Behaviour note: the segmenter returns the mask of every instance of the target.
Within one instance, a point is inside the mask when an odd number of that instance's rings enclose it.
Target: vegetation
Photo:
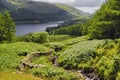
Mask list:
[[[42,77],[46,77],[52,80],[77,80],[75,79],[79,80],[79,78],[76,73],[71,72],[67,71],[62,68],[55,66],[54,67],[52,62],[53,61],[51,61],[54,56],[52,53],[51,55],[47,56],[42,56],[36,59],[31,60],[34,62],[32,63],[38,64],[42,64],[46,67],[40,68],[34,68],[28,71],[30,73],[36,76]]]
[[[85,41],[78,43],[67,49],[62,52],[58,53],[60,54],[59,58],[59,62],[58,60],[60,66],[62,66],[67,69],[80,69],[81,67],[80,68],[79,64],[83,65],[87,62],[89,62],[89,59],[94,58],[95,55],[92,51],[96,50],[95,49],[95,47],[98,47],[96,46],[100,44],[104,41],[94,40],[92,41]],[[84,66],[81,68],[84,69]]]
[[[82,36],[82,37],[74,37],[66,40],[64,40],[64,37],[62,41],[62,38],[61,38],[61,41],[59,41],[59,38],[57,38],[59,35],[57,36],[58,35],[54,36],[55,39],[56,39],[56,42],[53,42],[55,40],[53,39],[53,41],[51,41],[51,42],[47,43],[44,44],[46,46],[51,48],[54,49],[55,51],[60,51],[63,50],[65,48],[70,46],[73,46],[74,44],[79,43],[79,42],[86,41],[88,39],[89,39],[88,36]],[[58,41],[59,41],[59,42]]]
[[[79,24],[66,27],[59,28],[52,31],[51,32],[51,33],[54,32],[54,34],[63,34],[74,35],[79,36],[89,34],[91,39],[103,39],[107,38],[112,39],[119,38],[120,32],[119,26],[120,24],[119,19],[120,21],[119,16],[120,18],[120,7],[119,7],[120,5],[119,0],[109,0],[105,2],[100,9],[100,10],[97,11],[94,16],[91,20],[84,24]]]
[[[120,61],[119,49],[120,45],[119,44],[120,40],[119,39],[117,40],[100,40],[84,41],[79,43],[59,53],[60,55],[58,59],[59,61],[59,65],[65,68],[66,69],[74,69],[78,70],[80,69],[84,70],[85,73],[90,73],[88,72],[92,69],[94,69],[95,73],[98,73],[98,75],[100,79],[109,80],[115,80],[119,79],[120,65],[119,61]]]
[[[5,41],[11,41],[15,35],[15,24],[12,19],[10,15],[6,10],[4,13],[0,13],[0,42],[7,40]]]
[[[36,77],[32,76],[34,75],[25,74],[21,73],[22,74],[16,73],[5,72],[1,71],[0,74],[0,80],[39,80],[43,80],[43,79]],[[13,79],[13,78],[14,78],[15,79]]]
[[[18,38],[20,41],[32,42],[39,43],[44,43],[49,41],[48,37],[48,33],[46,32],[37,32],[33,33],[27,34]]]
[[[58,42],[70,39],[72,37],[68,35],[51,35],[48,37],[50,42]]]
[[[83,12],[73,8],[73,7],[65,5],[64,3],[64,7],[67,7],[67,9],[64,9],[60,7],[61,6],[63,6],[63,4],[59,5],[60,6],[58,8],[57,4],[53,4],[44,2],[40,2],[31,0],[21,0],[23,1],[19,0],[1,0],[0,2],[1,8],[0,6],[0,11],[8,10],[12,16],[15,21],[19,23],[40,23],[47,22],[56,21],[67,20],[76,18],[76,15],[80,17],[82,17],[86,18],[87,14],[85,15],[84,16],[84,12]],[[70,10],[72,10],[74,9],[74,15],[73,12]]]
[[[51,33],[56,34],[60,34],[67,35],[65,34],[69,35],[80,36],[88,34],[88,30],[90,23],[90,21],[85,22],[87,23],[80,24],[76,24],[69,26],[56,29],[51,31],[50,33],[53,34]]]
[[[55,3],[55,4],[57,7],[66,11],[69,13],[71,13],[71,14],[76,16],[76,18],[84,18],[82,19],[86,18],[86,19],[90,17],[88,17],[89,15],[90,14],[83,12],[82,11],[68,5],[59,3]],[[80,15],[81,15],[81,16],[80,17]]]
[[[120,5],[119,0],[107,0],[102,6],[100,10],[98,10],[92,19],[86,23],[82,24],[78,24],[53,30],[51,33],[54,33],[54,35],[50,35],[49,36],[47,32],[39,32],[27,34],[23,36],[20,36],[16,42],[10,43],[1,43],[0,46],[0,80],[13,80],[13,76],[15,80],[19,79],[24,80],[31,78],[29,79],[33,80],[38,80],[40,76],[41,78],[45,78],[45,80],[80,80],[84,77],[85,78],[91,79],[110,80],[120,80],[120,38],[119,40],[120,34],[120,28],[119,30],[120,21],[119,16],[120,18]],[[5,41],[5,40],[9,41],[13,40],[15,27],[14,29],[14,24],[8,12],[4,12],[6,13],[0,14],[0,42]],[[38,56],[35,58],[31,58],[30,60],[32,67],[28,68],[27,70],[25,66],[25,71],[20,74],[12,73],[18,71],[18,66],[20,66],[21,60],[26,57],[26,55],[30,54],[32,52],[46,52],[46,54],[41,54],[38,58]],[[25,14],[26,15],[32,10],[34,9],[39,10],[37,9],[42,5],[38,6],[39,3],[27,1],[25,5],[24,1],[20,4],[12,3],[11,5],[13,4],[17,6],[22,4],[22,6],[18,8],[18,13],[26,11]],[[54,9],[58,10],[58,6],[62,12],[63,13],[65,13],[70,11],[73,9],[69,9],[68,10],[69,6],[64,6],[64,4],[61,8],[61,4],[56,4],[56,6]],[[54,50],[50,55],[48,51],[51,49],[55,49]],[[31,7],[33,5],[31,4],[35,4],[39,7],[37,8]],[[34,75],[38,77],[34,77],[30,75],[27,75],[26,73]],[[46,7],[51,7],[51,4],[43,3],[49,5]],[[2,2],[6,2],[6,0],[1,0],[0,5],[1,3]],[[2,4],[1,10],[5,8]],[[45,66],[43,67],[39,67],[40,64]],[[65,7],[66,11],[61,10]],[[58,17],[60,17],[63,19],[62,14]],[[32,21],[34,20],[36,16],[34,16],[34,17]],[[54,6],[49,9],[53,9]],[[73,12],[73,14],[77,15],[77,14]],[[26,19],[30,19],[27,16]],[[83,77],[79,76],[83,74]],[[31,8],[29,10],[28,6]],[[68,14],[64,14],[64,16],[66,15]],[[40,10],[42,11],[41,7]],[[30,16],[31,14],[27,15]],[[41,19],[36,19],[39,20]]]
[[[120,36],[120,27],[119,29],[120,22],[120,18],[119,20],[120,14],[120,10],[119,12],[120,8],[120,5],[119,0],[108,0],[107,2],[102,5],[101,9],[97,11],[93,19],[92,20],[90,30],[90,34],[91,38],[95,39],[94,38],[100,39],[105,38],[112,38],[110,39],[119,38]]]
[[[0,70],[13,70],[11,69],[15,70],[20,64],[21,59],[28,54],[30,54],[32,52],[43,52],[48,50],[50,49],[42,45],[33,43],[19,42],[15,42],[17,43],[4,44],[0,44]]]
[[[116,40],[112,41],[105,41],[107,42],[102,45],[100,45],[96,51],[96,55],[97,55],[95,59],[92,61],[94,61],[93,64],[95,64],[94,67],[97,71],[99,75],[103,78],[107,80],[119,79],[120,65],[119,61],[120,61],[119,49],[120,45],[119,44],[120,40]]]
[[[76,78],[78,78],[76,74],[71,72],[71,73],[65,71],[64,69],[55,67],[53,66],[48,66],[44,68],[33,68],[32,70],[28,71],[34,75],[40,76],[41,78],[41,76],[46,77],[48,77],[52,79],[53,80],[80,80]]]

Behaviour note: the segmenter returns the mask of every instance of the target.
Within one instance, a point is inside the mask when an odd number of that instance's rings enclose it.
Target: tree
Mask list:
[[[5,29],[4,27],[5,34],[4,32],[5,38],[5,40],[10,41],[12,40],[15,35],[15,24],[12,19],[12,18],[8,12],[9,11],[5,11],[3,15],[4,25]]]
[[[5,41],[11,41],[15,35],[15,24],[12,19],[10,15],[6,10],[4,13],[0,13],[0,42]]]
[[[4,38],[4,23],[1,12],[0,14],[0,43]]]
[[[101,38],[99,39],[106,38],[110,38],[114,39],[115,38],[119,38],[120,36],[120,26],[119,28],[120,22],[120,5],[119,0],[107,0],[106,3],[103,4],[100,10],[97,11],[93,19],[92,20],[90,30],[89,28],[90,33],[90,37],[93,38]]]

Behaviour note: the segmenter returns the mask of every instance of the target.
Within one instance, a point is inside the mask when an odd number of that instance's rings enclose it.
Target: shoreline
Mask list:
[[[15,24],[18,25],[31,24],[40,24],[53,23],[64,23],[64,19],[63,21],[56,21],[48,22],[44,22],[32,21],[15,21]]]

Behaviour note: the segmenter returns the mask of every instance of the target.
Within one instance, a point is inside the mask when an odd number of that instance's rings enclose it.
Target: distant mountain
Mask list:
[[[71,6],[66,4],[56,3],[55,4],[57,7],[66,11],[72,15],[77,17],[81,17],[82,18],[90,16],[90,14],[77,9],[78,8],[75,8]]]
[[[18,22],[37,22],[35,23],[39,22],[37,23],[41,22],[40,23],[46,22],[57,21],[64,20],[68,20],[76,18],[84,18],[82,17],[87,18],[85,17],[89,15],[85,13],[70,6],[63,4],[53,4],[44,2],[40,2],[29,0],[0,0],[0,11],[8,10],[11,14],[14,20]]]

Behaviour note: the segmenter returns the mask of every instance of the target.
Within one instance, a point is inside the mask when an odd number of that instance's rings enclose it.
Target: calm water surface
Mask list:
[[[61,23],[63,23],[63,21],[58,21],[60,22],[52,22],[41,24],[27,24],[17,25],[16,28],[16,35],[19,36],[32,32],[37,32],[46,30],[47,27],[56,27]]]

